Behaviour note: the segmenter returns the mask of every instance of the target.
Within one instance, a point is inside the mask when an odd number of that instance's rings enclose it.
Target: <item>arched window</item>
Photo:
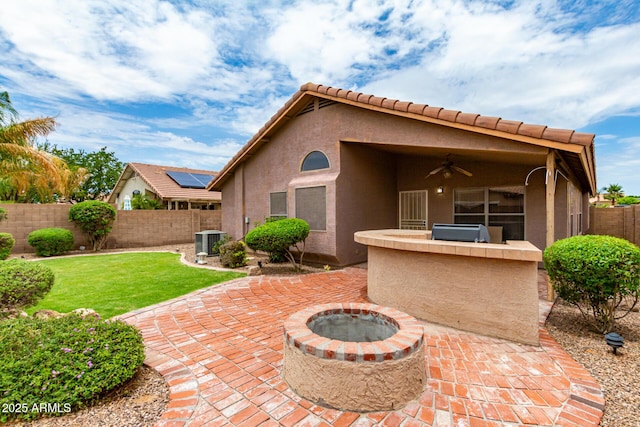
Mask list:
[[[312,151],[305,157],[302,163],[301,171],[309,171],[321,169],[326,169],[330,167],[328,159],[325,154],[319,151]]]

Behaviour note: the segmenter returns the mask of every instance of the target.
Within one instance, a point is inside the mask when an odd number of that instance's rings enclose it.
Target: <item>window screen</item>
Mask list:
[[[317,186],[319,187],[298,188],[295,190],[296,204],[296,217],[304,220],[308,222],[311,230],[315,230],[322,231],[326,230],[326,186]]]
[[[524,187],[520,186],[498,187],[454,190],[454,223],[459,224],[482,224],[486,226],[498,226],[503,228],[503,240],[524,240],[525,222],[524,195]]]
[[[329,163],[328,159],[325,154],[319,151],[311,151],[305,158],[302,163],[301,171],[308,171],[321,169],[325,169],[329,168]]]
[[[270,217],[287,217],[287,192],[274,192],[270,194]]]

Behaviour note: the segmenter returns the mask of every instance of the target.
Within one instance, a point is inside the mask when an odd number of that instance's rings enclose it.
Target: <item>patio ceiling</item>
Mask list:
[[[540,166],[545,165],[547,152],[543,150],[539,153],[532,153],[523,157],[522,152],[495,151],[447,148],[439,147],[420,147],[392,144],[386,144],[366,142],[356,142],[373,149],[390,153],[408,155],[415,155],[427,157],[442,161],[449,154],[454,162],[459,163],[486,163],[521,164],[535,166]],[[355,141],[343,141],[348,143],[351,142],[356,143]]]

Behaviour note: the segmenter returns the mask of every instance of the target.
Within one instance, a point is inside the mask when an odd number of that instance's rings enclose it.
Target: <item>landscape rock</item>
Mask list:
[[[33,317],[37,319],[47,319],[58,318],[63,317],[63,314],[53,310],[46,309],[42,309],[35,312],[34,311]]]
[[[79,308],[74,310],[71,312],[79,315],[84,319],[85,319],[89,317],[93,317],[99,320],[101,317],[95,310],[87,308]]]

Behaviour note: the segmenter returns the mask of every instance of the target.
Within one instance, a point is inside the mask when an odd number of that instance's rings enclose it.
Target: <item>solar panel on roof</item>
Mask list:
[[[166,171],[166,174],[178,184],[181,188],[187,188],[204,189],[208,183],[213,177],[212,175],[200,174],[192,174],[187,172],[171,171]]]
[[[213,179],[213,175],[206,174],[192,173],[191,174],[192,176],[197,179],[206,187],[207,184]]]

